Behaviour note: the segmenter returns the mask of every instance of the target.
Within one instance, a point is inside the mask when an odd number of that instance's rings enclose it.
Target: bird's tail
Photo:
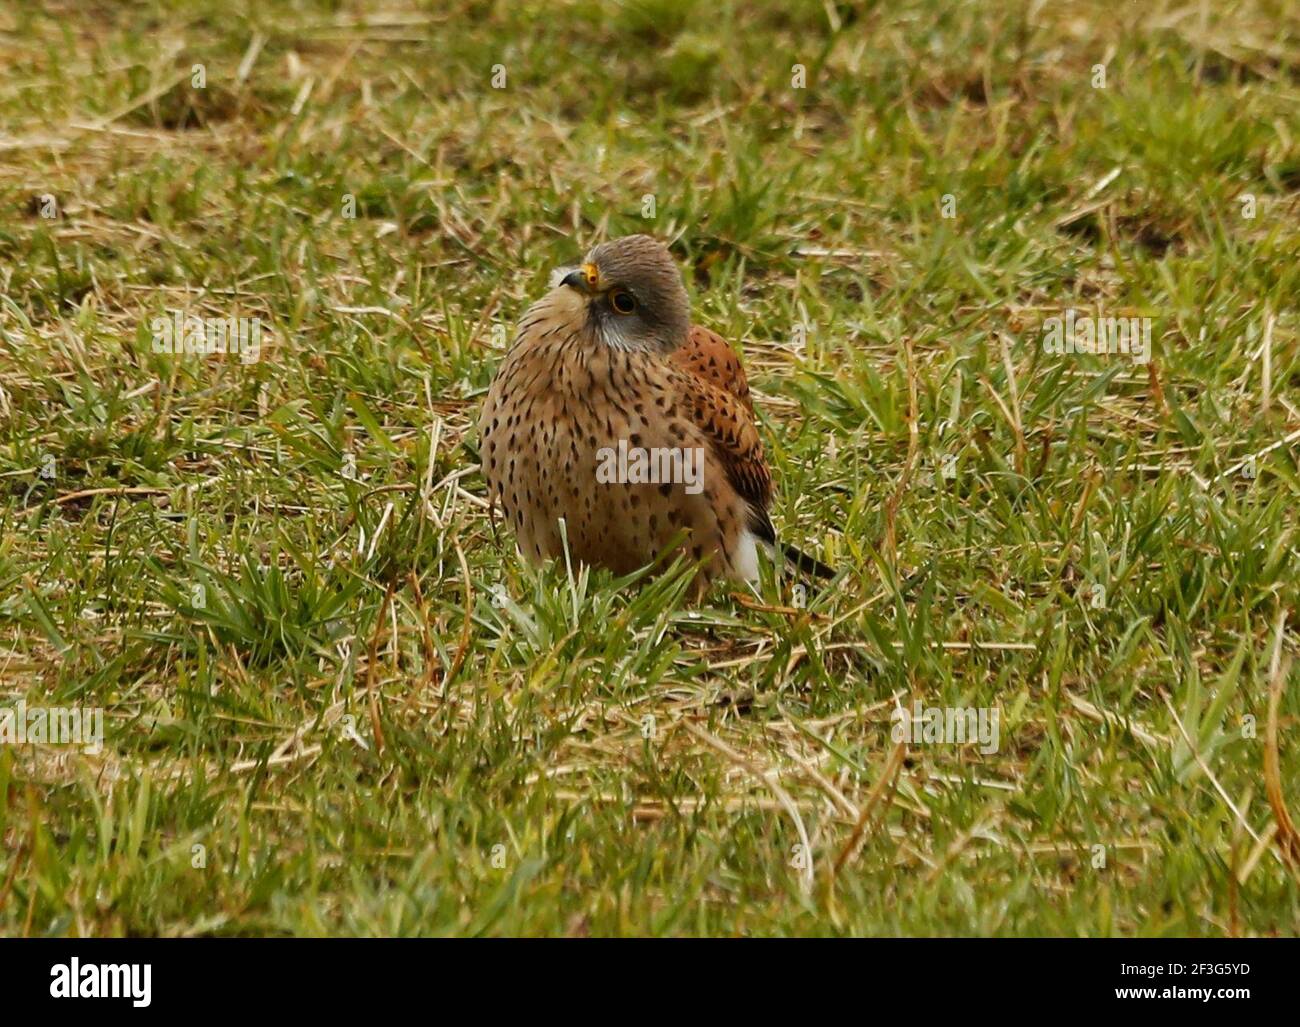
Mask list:
[[[837,572],[832,568],[800,550],[790,543],[780,542],[779,546],[787,562],[801,573],[824,579],[830,579],[835,577]]]

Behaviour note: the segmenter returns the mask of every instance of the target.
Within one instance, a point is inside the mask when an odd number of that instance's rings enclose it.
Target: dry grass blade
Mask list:
[[[369,717],[377,752],[382,752],[385,744],[385,740],[378,708],[378,687],[375,681],[375,672],[379,637],[383,627],[384,619],[393,595],[391,585],[386,591],[377,614],[374,627],[369,641],[366,677],[366,687],[368,698]]]
[[[1300,869],[1300,836],[1286,804],[1281,777],[1278,738],[1278,712],[1284,685],[1290,669],[1290,660],[1282,660],[1282,650],[1287,611],[1283,610],[1278,615],[1270,664],[1269,700],[1264,753],[1264,771],[1266,794],[1278,828],[1276,838],[1278,847],[1293,868]]]
[[[764,770],[736,750],[707,732],[686,721],[682,721],[681,726],[689,733],[725,756],[773,792],[794,823],[805,857],[801,869],[801,883],[806,893],[811,890],[814,873],[813,849],[798,807],[788,793],[779,783],[777,772],[773,769]]]
[[[880,776],[862,807],[858,820],[848,840],[841,850],[831,870],[832,881],[839,871],[853,856],[859,847],[875,809],[887,791],[892,796],[896,780],[906,754],[907,747],[905,741],[899,741],[895,745],[888,758]]]
[[[474,594],[468,564],[462,549],[457,542],[455,549],[462,574],[464,589],[464,618],[461,635],[455,656],[443,679],[444,687],[454,678],[463,664],[470,645],[472,635]]]
[[[888,501],[885,512],[884,551],[891,565],[896,563],[897,551],[896,524],[898,511],[902,500],[908,489],[915,470],[919,452],[919,426],[917,374],[911,340],[904,340],[908,385],[908,447],[906,463],[898,479],[896,487]]]

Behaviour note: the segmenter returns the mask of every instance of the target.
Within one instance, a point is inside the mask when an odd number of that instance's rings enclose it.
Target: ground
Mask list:
[[[1294,3],[690,3],[10,2],[0,18],[0,706],[103,710],[103,745],[0,744],[0,935],[549,934],[1295,935],[1300,929],[1300,847],[1285,809],[1300,806],[1300,688],[1296,686],[1300,196],[1300,13]],[[594,240],[643,230],[667,239],[686,272],[696,317],[742,349],[777,485],[776,530],[840,571],[832,586],[767,578],[757,593],[723,585],[694,603],[684,572],[632,583],[562,565],[531,572],[486,515],[474,427],[476,409],[525,307]],[[184,316],[259,319],[260,350],[206,355],[160,352],[155,336]],[[1055,342],[1066,316],[1145,322],[1151,354],[1062,352]],[[998,718],[996,744],[928,740],[893,714],[915,706]]]

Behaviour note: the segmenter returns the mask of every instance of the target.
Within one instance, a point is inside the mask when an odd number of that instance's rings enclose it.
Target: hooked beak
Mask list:
[[[597,290],[600,278],[598,270],[594,264],[586,263],[570,272],[562,279],[561,284],[588,294],[593,293]]]

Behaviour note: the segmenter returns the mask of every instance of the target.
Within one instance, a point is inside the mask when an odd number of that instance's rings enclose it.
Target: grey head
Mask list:
[[[604,242],[590,250],[581,266],[564,274],[560,282],[563,286],[577,290],[587,301],[587,327],[597,340],[617,349],[669,353],[684,342],[690,327],[689,301],[679,268],[665,245],[651,236],[638,234]]]

